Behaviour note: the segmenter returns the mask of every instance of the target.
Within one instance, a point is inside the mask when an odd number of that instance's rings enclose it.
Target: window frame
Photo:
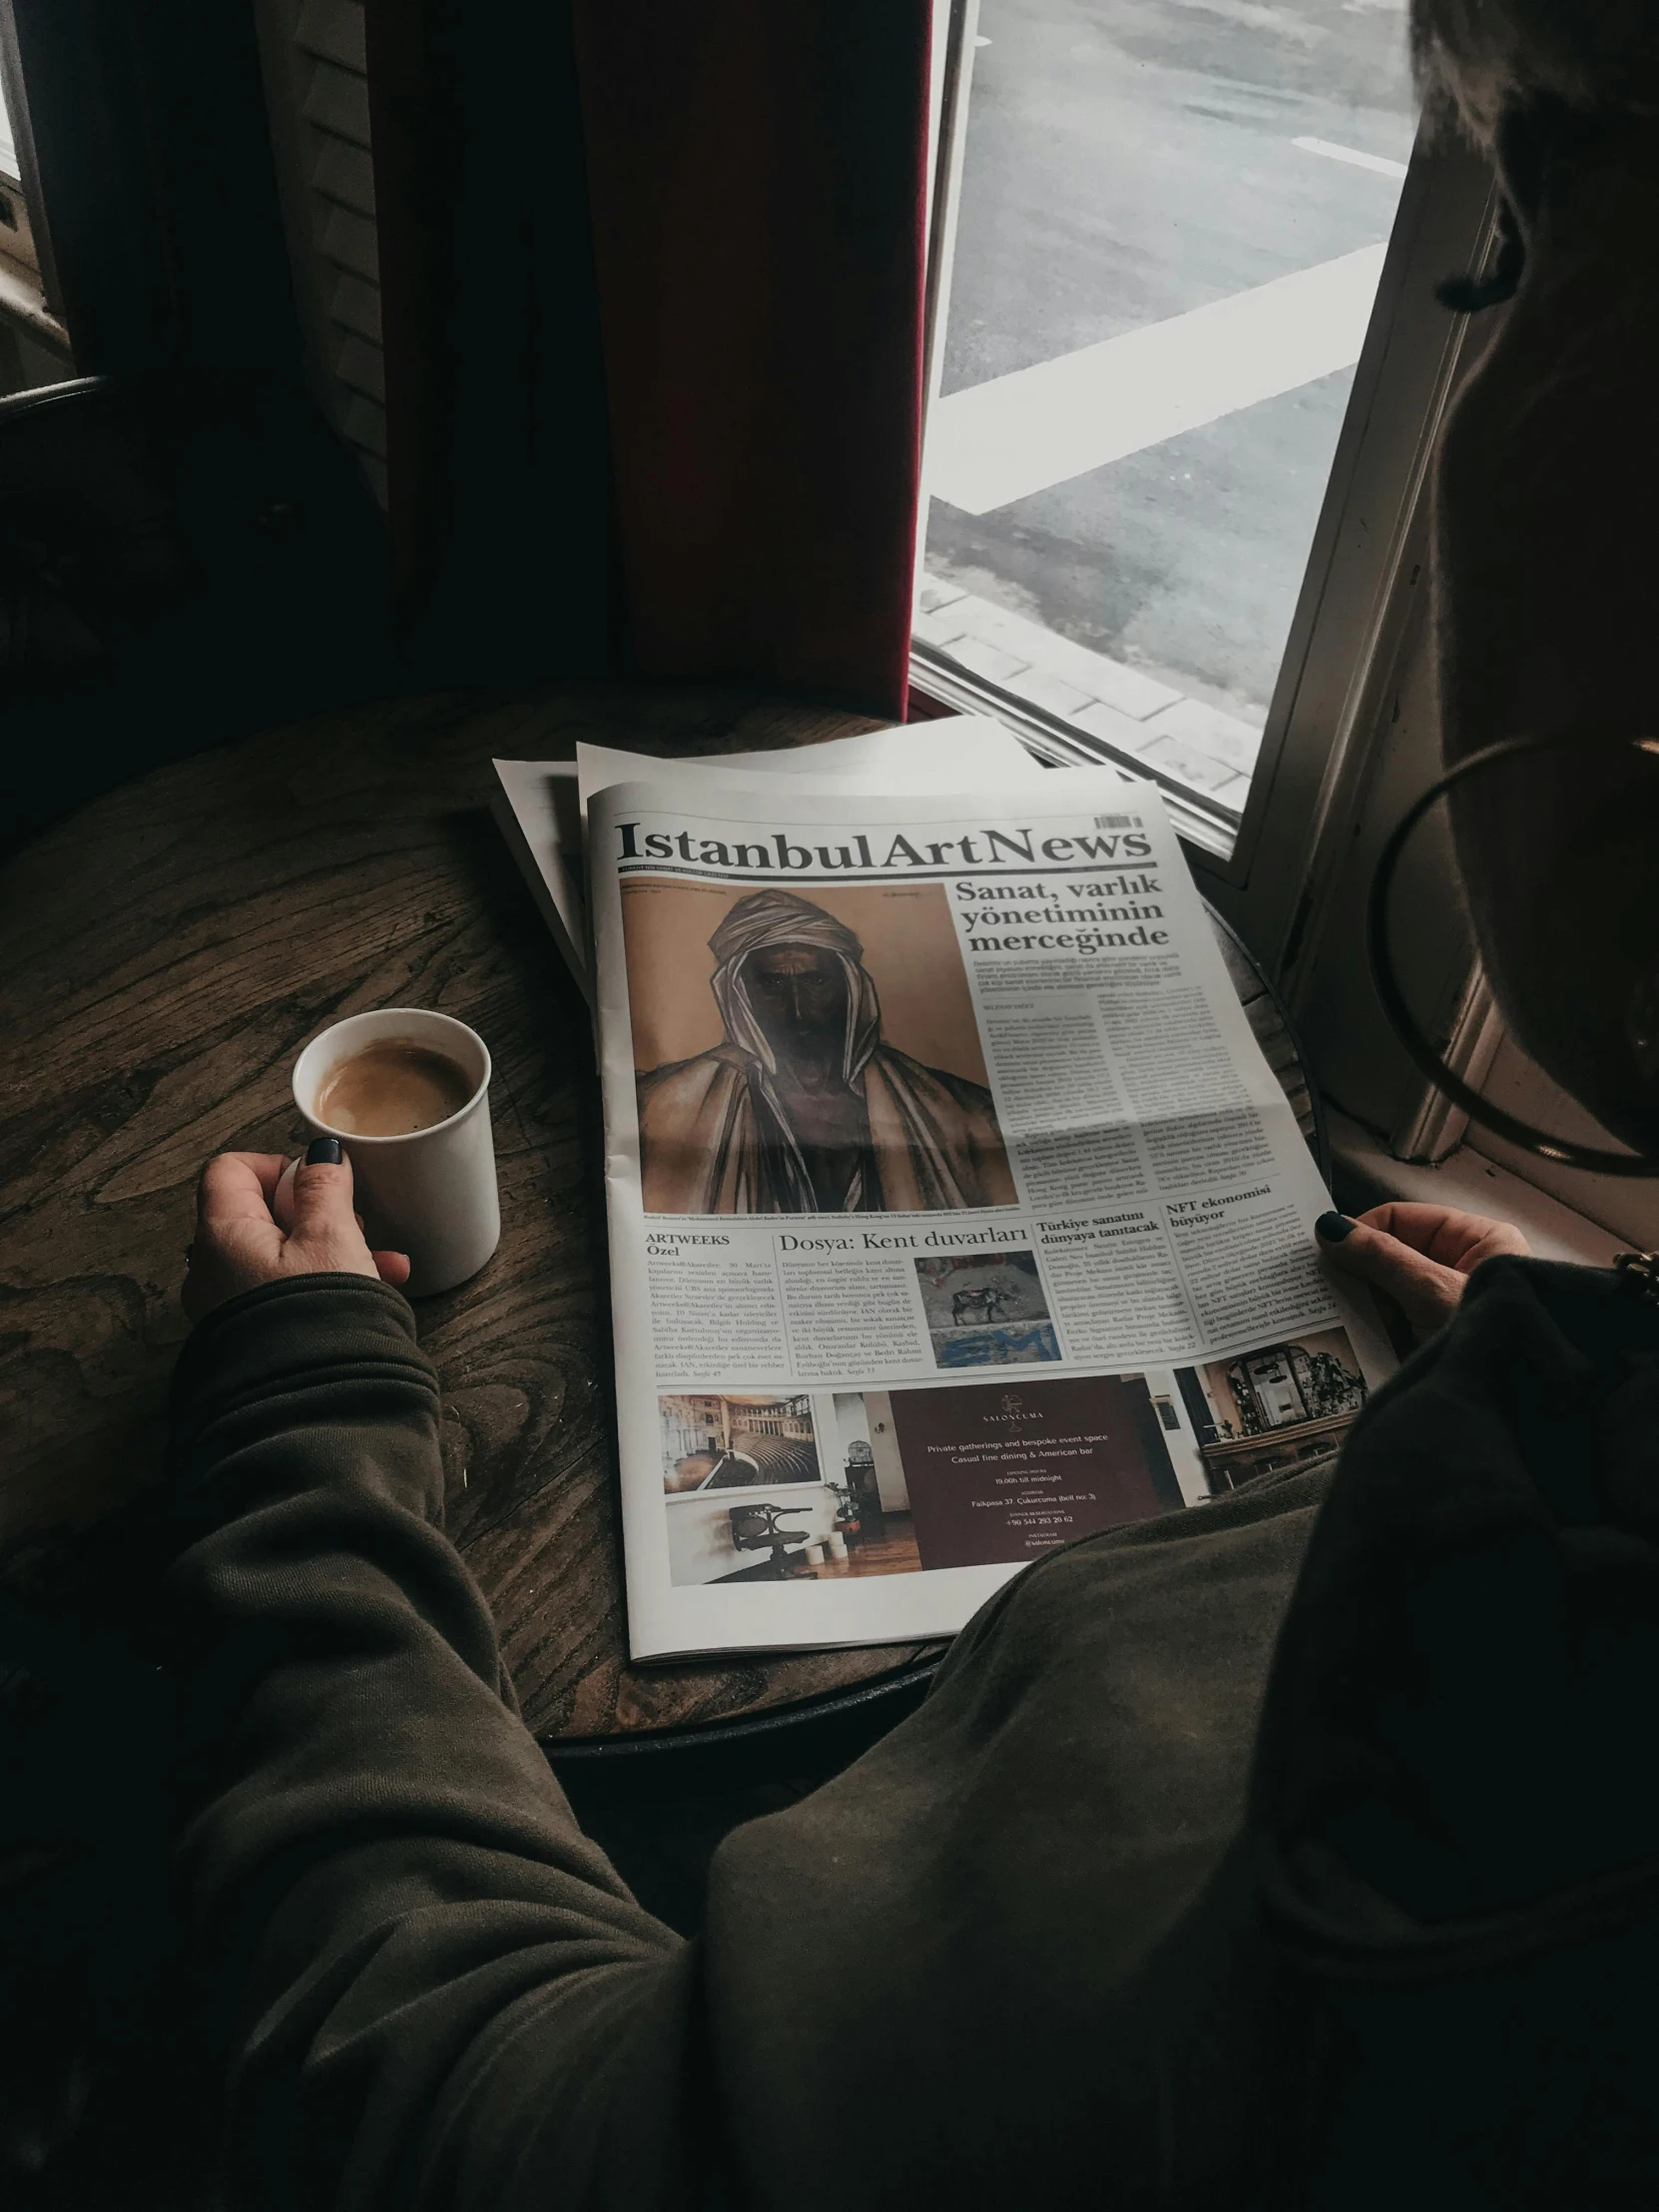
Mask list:
[[[1354,809],[1377,753],[1388,745],[1399,658],[1412,647],[1429,562],[1429,464],[1448,405],[1484,339],[1479,321],[1450,313],[1433,295],[1439,278],[1486,266],[1495,244],[1496,191],[1487,165],[1459,142],[1419,129],[1282,662],[1252,789],[1230,855],[1192,854],[1205,889],[1278,977],[1294,969],[1319,896],[1319,877],[1346,846]]]

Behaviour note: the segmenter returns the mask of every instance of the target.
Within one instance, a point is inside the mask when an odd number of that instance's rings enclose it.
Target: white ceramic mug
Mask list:
[[[347,1017],[324,1030],[302,1050],[292,1072],[295,1105],[314,1135],[337,1137],[352,1165],[355,1209],[363,1216],[370,1249],[404,1252],[411,1262],[408,1294],[422,1296],[453,1288],[478,1272],[496,1250],[500,1234],[500,1213],[488,1099],[492,1062],[482,1039],[464,1023],[436,1011],[390,1007]],[[370,1045],[393,1039],[439,1052],[459,1066],[472,1085],[466,1104],[447,1119],[426,1129],[390,1136],[351,1134],[332,1127],[315,1112],[315,1102],[337,1065]]]

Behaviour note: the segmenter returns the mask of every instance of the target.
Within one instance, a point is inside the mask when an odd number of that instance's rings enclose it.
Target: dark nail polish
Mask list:
[[[340,1165],[342,1160],[342,1149],[339,1139],[329,1136],[320,1136],[313,1139],[307,1147],[304,1157],[304,1165]]]
[[[1356,1225],[1352,1219],[1339,1212],[1331,1211],[1319,1217],[1315,1224],[1316,1234],[1323,1241],[1336,1243],[1346,1239]]]

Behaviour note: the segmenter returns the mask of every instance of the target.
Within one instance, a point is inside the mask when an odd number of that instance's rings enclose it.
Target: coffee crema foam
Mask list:
[[[388,1038],[370,1044],[334,1065],[318,1087],[312,1109],[314,1118],[347,1135],[388,1137],[415,1133],[447,1120],[467,1104],[475,1088],[462,1068],[441,1051],[413,1041]]]

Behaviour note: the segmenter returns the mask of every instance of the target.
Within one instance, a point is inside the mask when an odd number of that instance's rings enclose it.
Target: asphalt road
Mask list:
[[[946,395],[1333,259],[1387,237],[1399,181],[1298,149],[1299,136],[1405,161],[1414,129],[1401,0],[981,0],[963,184],[943,381]],[[976,517],[934,501],[928,531],[928,568],[1082,643],[1258,720],[1270,699],[1348,395],[1352,372],[1342,370]]]

